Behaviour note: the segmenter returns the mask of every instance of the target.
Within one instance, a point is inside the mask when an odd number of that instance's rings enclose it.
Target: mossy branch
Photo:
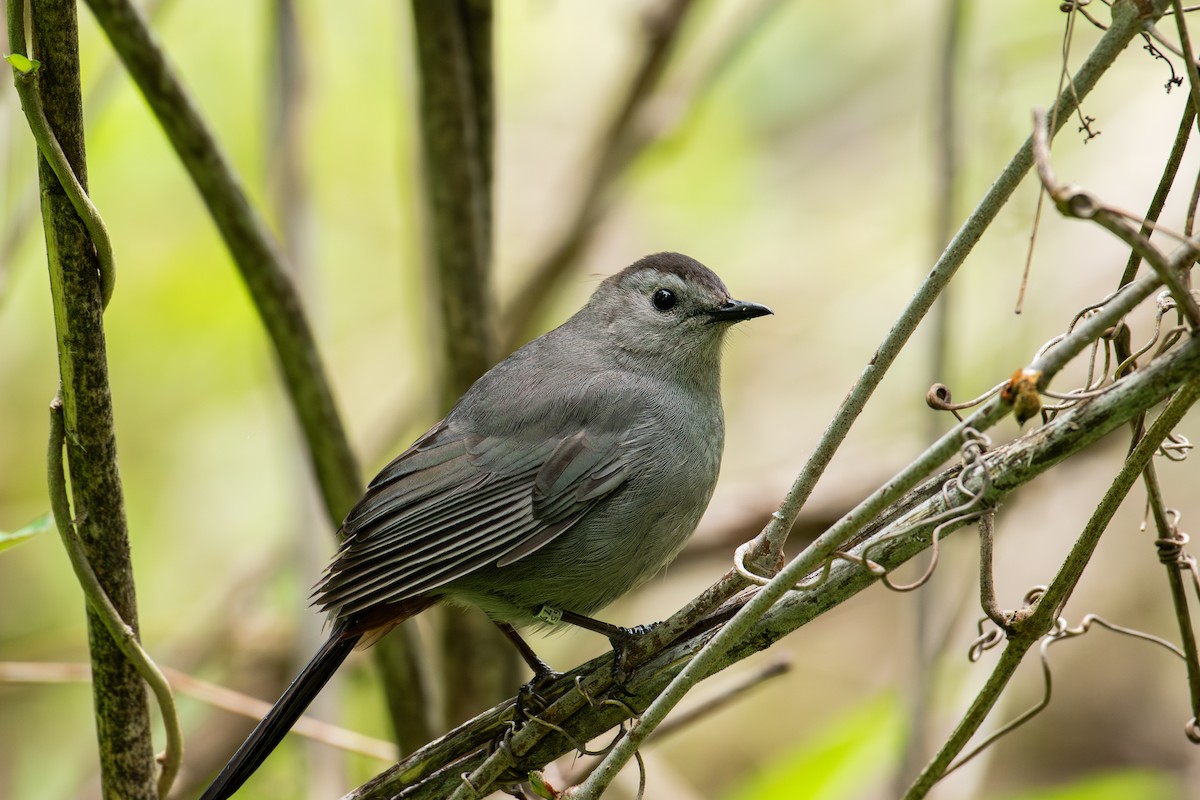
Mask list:
[[[157,783],[159,798],[165,798],[169,792],[181,765],[183,749],[183,731],[169,682],[138,640],[136,632],[124,621],[97,578],[76,532],[70,509],[63,460],[65,433],[61,398],[56,397],[50,408],[50,430],[47,461],[49,490],[53,518],[78,581],[90,606],[100,619],[120,650],[151,688],[161,709],[166,733],[166,747],[160,760],[161,768]]]
[[[30,10],[33,56],[40,62],[33,81],[28,67],[17,77],[18,91],[43,155],[38,165],[51,292],[57,339],[63,416],[52,443],[51,471],[58,474],[56,510],[59,524],[66,526],[60,449],[65,438],[78,536],[67,541],[71,553],[90,599],[87,613],[102,788],[106,798],[150,799],[158,796],[148,703],[142,679],[127,656],[137,636],[137,609],[122,489],[118,470],[102,311],[112,289],[112,257],[99,215],[86,199],[87,181],[81,102],[76,5],[68,0],[34,0]],[[9,0],[8,17],[12,53],[26,55],[23,4]],[[178,737],[174,737],[172,764],[178,765]],[[109,632],[112,619],[124,621]]]

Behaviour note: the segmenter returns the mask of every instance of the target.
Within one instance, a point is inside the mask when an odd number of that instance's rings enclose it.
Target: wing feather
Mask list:
[[[418,551],[406,548],[380,553],[373,559],[348,564],[347,568],[355,570],[352,588],[357,589],[373,581],[374,576],[381,575],[390,580],[397,582],[414,572],[428,566],[449,561],[449,555],[444,548],[435,546],[441,543],[437,538],[426,542]],[[455,546],[463,551],[483,543],[505,543],[515,532],[508,529],[528,516],[517,502],[511,502],[506,506],[497,508],[489,513],[485,524],[463,524],[454,538]]]
[[[472,483],[468,490],[440,497],[437,502],[427,502],[411,512],[403,507],[395,508],[389,516],[380,519],[378,527],[367,530],[366,535],[356,532],[357,541],[333,567],[347,566],[361,560],[376,557],[385,552],[420,552],[426,544],[441,542],[440,534],[465,518],[524,497],[527,493],[522,475],[509,478],[489,481],[481,480]]]
[[[479,420],[456,421],[454,412],[385,467],[371,483],[367,493],[345,519],[343,546],[313,593],[318,605],[345,617],[382,604],[397,603],[439,588],[486,565],[507,566],[535,552],[578,523],[588,511],[630,479],[636,449],[646,444],[646,437],[631,435],[630,429],[646,431],[644,425],[617,425],[618,420],[638,419],[644,407],[620,410],[609,404],[568,404],[544,414],[526,437],[517,437],[497,423],[490,426]]]
[[[439,586],[487,563],[503,552],[506,542],[488,538],[488,529],[481,529],[468,539],[461,540],[462,548],[449,555],[442,553],[432,563],[404,564],[396,569],[384,568],[360,577],[346,586],[329,604],[338,606],[342,614],[352,613],[382,603],[402,600]],[[523,532],[521,526],[512,526],[511,535],[519,535]],[[527,520],[523,527],[527,530],[534,528],[537,524]],[[514,521],[511,516],[506,522]]]

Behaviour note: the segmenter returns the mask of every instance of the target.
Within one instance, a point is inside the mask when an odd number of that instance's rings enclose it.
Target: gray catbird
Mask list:
[[[511,628],[563,614],[566,620],[610,633],[622,630],[586,617],[665,568],[691,535],[713,492],[723,448],[724,429],[719,390],[719,360],[724,335],[733,323],[772,313],[766,306],[731,299],[721,279],[697,261],[677,253],[659,253],[642,259],[601,283],[584,308],[556,329],[527,344],[481,377],[440,421],[379,473],[343,523],[344,542],[313,595],[333,619],[329,638],[205,792],[203,800],[229,797],[270,753],[353,648],[372,643],[406,619],[442,600],[479,606],[510,636],[537,674],[549,671]]]

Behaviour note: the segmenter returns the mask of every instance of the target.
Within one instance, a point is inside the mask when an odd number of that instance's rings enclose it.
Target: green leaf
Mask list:
[[[20,529],[12,532],[0,531],[0,551],[13,547],[51,529],[53,525],[52,515],[48,512]]]
[[[527,774],[531,789],[536,795],[547,800],[553,800],[555,793],[546,783],[541,773],[534,771]]]
[[[18,53],[6,55],[5,59],[8,63],[23,75],[28,75],[37,71],[40,66],[40,60],[32,59]]]

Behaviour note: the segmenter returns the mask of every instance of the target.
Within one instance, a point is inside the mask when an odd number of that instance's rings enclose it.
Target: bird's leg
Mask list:
[[[628,645],[634,640],[648,633],[660,623],[652,623],[648,625],[640,625],[628,628],[617,626],[583,615],[568,611],[559,611],[561,621],[603,635],[610,640],[614,647]]]
[[[528,716],[527,708],[544,709],[548,702],[539,694],[541,690],[562,676],[540,658],[511,625],[498,621],[493,622],[517,649],[522,658],[534,673],[533,678],[517,690],[517,712],[523,716]]]
[[[541,681],[547,678],[554,678],[560,675],[542,660],[530,646],[517,632],[512,626],[507,623],[495,621],[496,625],[517,649],[522,658],[534,673],[535,681]]]
[[[625,662],[630,646],[638,639],[653,630],[659,623],[652,623],[648,625],[640,625],[629,628],[617,626],[579,614],[567,611],[560,611],[561,621],[604,635],[612,646],[614,654],[614,678],[619,683],[623,683]]]

